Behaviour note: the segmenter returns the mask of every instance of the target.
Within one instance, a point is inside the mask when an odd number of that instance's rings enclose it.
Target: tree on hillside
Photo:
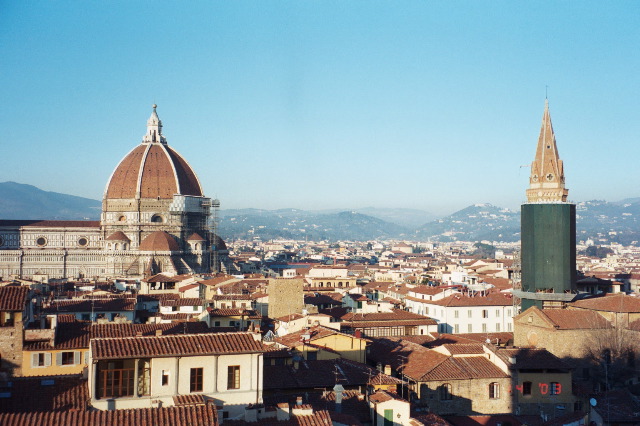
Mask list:
[[[597,246],[589,246],[585,251],[585,255],[592,257],[605,258],[609,254],[613,254],[613,250],[607,247]]]
[[[484,259],[494,258],[496,249],[495,246],[478,242],[474,244],[475,250],[472,254],[474,257]]]

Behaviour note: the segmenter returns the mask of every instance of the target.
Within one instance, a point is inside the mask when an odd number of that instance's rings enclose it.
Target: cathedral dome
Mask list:
[[[176,240],[171,235],[164,231],[156,231],[145,237],[139,247],[139,251],[179,251],[180,249]]]
[[[158,119],[155,104],[152,113],[147,123],[147,131],[141,144],[128,153],[115,169],[107,185],[104,195],[104,199],[172,199],[174,194],[198,196],[203,196],[201,187],[196,175],[186,160],[170,147],[161,132],[163,123]]]

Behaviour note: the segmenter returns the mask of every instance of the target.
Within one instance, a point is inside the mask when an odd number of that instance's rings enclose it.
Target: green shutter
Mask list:
[[[391,409],[385,409],[384,412],[384,426],[393,426],[394,423],[393,418],[393,410]]]

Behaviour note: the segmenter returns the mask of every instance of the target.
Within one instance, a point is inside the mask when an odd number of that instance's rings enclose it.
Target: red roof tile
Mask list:
[[[256,341],[250,333],[217,333],[213,334],[177,335],[144,337],[108,338],[93,339],[90,344],[94,359],[115,359],[145,357],[171,357],[176,356],[253,353],[265,352],[262,343]]]
[[[123,298],[118,298],[83,300],[58,300],[51,302],[49,306],[43,310],[50,314],[74,312],[104,312],[127,311],[131,311],[135,310],[136,298],[131,298],[121,297]]]
[[[571,307],[594,310],[603,311],[625,313],[640,313],[640,297],[630,296],[622,293],[581,300],[574,302],[570,305]]]
[[[25,310],[28,295],[30,290],[29,287],[23,286],[5,286],[0,288],[0,311],[21,311]]]
[[[113,425],[124,426],[169,426],[190,426],[198,424],[217,425],[217,413],[214,405],[209,404],[201,406],[189,406],[116,410],[106,411],[96,410],[88,411],[84,410],[80,411],[69,410],[50,412],[13,413],[0,413],[0,424],[7,426],[55,425],[76,426]]]
[[[87,322],[63,322],[57,324],[55,334],[55,344],[53,349],[47,341],[43,341],[25,342],[23,346],[24,350],[29,351],[35,351],[57,349],[89,349],[89,342],[91,323]]]
[[[430,319],[429,317],[402,310],[394,310],[391,312],[369,313],[348,313],[342,316],[341,320],[355,323],[361,321],[365,322],[376,321],[392,321],[405,320]]]
[[[163,335],[184,334],[191,334],[208,333],[210,331],[205,322],[198,321],[196,322],[185,322],[178,324],[173,323],[155,324],[94,324],[91,328],[91,338],[111,338],[134,337],[138,335],[145,336],[155,336],[159,329]]]
[[[488,294],[485,296],[480,296],[480,295],[472,297],[466,295],[458,294],[452,295],[436,301],[428,301],[431,304],[450,307],[485,306],[509,306],[513,304],[513,301],[511,295],[506,293],[499,293],[493,292]]]
[[[541,312],[552,322],[557,329],[594,329],[611,328],[611,324],[598,313],[591,311],[572,309],[543,309]]]
[[[35,378],[11,378],[12,387],[8,388],[2,388],[1,392],[10,394],[8,398],[0,398],[0,413],[20,413],[50,411],[86,410],[89,397],[87,381],[78,376],[43,376]],[[7,425],[0,417],[0,424]],[[36,425],[45,423],[32,423]]]

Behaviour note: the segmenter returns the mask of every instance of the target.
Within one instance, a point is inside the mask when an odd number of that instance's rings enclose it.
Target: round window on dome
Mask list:
[[[118,221],[121,222],[126,222],[126,216],[123,215],[119,217]]]
[[[36,239],[36,244],[41,247],[42,247],[46,246],[47,242],[47,240],[45,237],[41,236]]]
[[[87,246],[88,242],[88,239],[85,237],[80,237],[77,242],[78,246],[83,247]]]
[[[153,223],[163,223],[164,221],[164,217],[156,214],[152,216],[151,221]]]

